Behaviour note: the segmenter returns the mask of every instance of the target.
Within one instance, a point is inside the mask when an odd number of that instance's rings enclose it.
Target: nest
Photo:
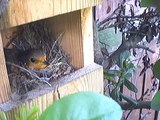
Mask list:
[[[23,66],[18,65],[13,63],[7,63],[18,69],[18,73],[17,71],[13,71],[9,73],[8,74],[11,86],[12,93],[15,93],[19,95],[23,95],[27,93],[27,92],[42,86],[42,85],[46,84],[50,86],[51,86],[51,82],[56,80],[63,76],[64,76],[74,71],[74,69],[70,64],[70,60],[69,55],[66,54],[62,49],[60,45],[60,40],[61,42],[64,33],[60,33],[58,37],[59,38],[54,38],[50,30],[47,26],[46,22],[42,21],[37,21],[39,22],[32,23],[25,25],[23,25],[10,40],[13,47],[15,49],[25,50],[39,48],[43,49],[45,52],[47,56],[47,61],[49,64],[46,69],[38,70],[32,70]]]

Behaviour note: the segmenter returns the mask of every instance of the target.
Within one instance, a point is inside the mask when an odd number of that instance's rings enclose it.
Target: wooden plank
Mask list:
[[[84,66],[86,66],[93,63],[94,62],[93,43],[93,19],[92,12],[92,8],[89,8],[81,10],[81,22],[82,34],[83,46]]]
[[[152,50],[156,52],[156,53],[152,53],[148,52],[148,55],[150,59],[150,63],[154,63],[159,59],[159,55],[157,53],[159,53],[159,46],[157,46],[157,38],[156,38],[149,43],[145,45],[150,48]],[[153,83],[153,78],[152,80],[153,74],[153,73],[151,69],[148,69],[146,72],[145,88],[145,92],[147,89],[151,90]],[[145,118],[149,120],[153,120],[155,115],[155,111],[151,109],[152,110],[143,109],[142,112],[143,117],[145,115],[146,117]],[[150,102],[158,89],[158,85],[157,87],[157,90],[153,91],[149,94],[144,97],[145,100],[150,100]],[[138,82],[140,80],[139,78]]]
[[[11,92],[10,87],[9,81],[7,73],[7,71],[6,67],[4,54],[3,50],[2,37],[0,33],[0,77],[1,75],[0,82],[0,90],[1,88],[0,93],[0,103],[7,102],[5,101],[9,100],[9,96]]]
[[[58,16],[52,18],[47,20],[48,24],[51,29],[53,33],[53,36],[55,36],[55,38],[59,38],[57,37],[62,33],[64,33],[62,42],[61,43],[62,48],[66,51],[65,52],[69,54],[71,58],[71,62],[74,67],[78,69],[93,63],[94,59],[93,48],[93,33],[92,14],[92,8],[88,8],[86,9],[77,11],[62,15]]]
[[[103,93],[103,68],[100,66],[96,64],[93,64],[78,70],[71,74],[53,83],[51,83],[52,85],[52,87],[47,86],[42,89],[34,90],[28,93],[28,98],[25,100],[14,101],[10,101],[6,103],[2,104],[0,104],[0,110],[6,111],[9,118],[10,119],[12,120],[13,118],[13,117],[20,107],[17,108],[17,106],[21,106],[22,105],[21,103],[25,104],[26,105],[28,109],[32,106],[34,105],[38,105],[40,109],[39,113],[37,114],[40,115],[45,109],[45,108],[55,101],[62,97],[72,93],[74,93],[82,91],[94,91],[99,93]]]
[[[103,0],[38,0],[38,3],[37,0],[10,0],[10,1],[6,9],[3,13],[0,18],[0,29],[2,29],[15,26],[20,25],[34,21],[50,17],[66,13],[77,10],[93,6],[98,4]]]

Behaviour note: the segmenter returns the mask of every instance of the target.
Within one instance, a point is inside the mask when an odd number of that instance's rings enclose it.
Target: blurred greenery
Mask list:
[[[15,120],[37,120],[37,112],[39,111],[39,107],[37,106],[32,106],[29,111],[28,109],[27,111],[26,106],[22,105],[22,106],[18,112],[17,113],[16,115],[15,113]],[[5,112],[0,112],[0,119],[3,120],[8,120],[7,115],[6,116]]]
[[[137,93],[138,91],[137,87],[131,82],[130,83],[130,78],[131,78],[136,67],[132,62],[130,59],[130,53],[129,55],[128,51],[126,51],[120,54],[119,59],[118,58],[119,68],[116,70],[104,70],[104,77],[105,79],[110,81],[113,84],[114,88],[111,92],[110,96],[115,100],[119,102],[121,98],[122,98],[128,102],[129,102],[133,104],[137,104],[136,100],[135,100],[132,98],[127,96],[122,93],[121,94],[120,88],[126,86],[128,89],[129,90],[133,92]]]
[[[160,8],[160,1],[158,0],[141,0],[141,6],[146,7],[156,7]]]

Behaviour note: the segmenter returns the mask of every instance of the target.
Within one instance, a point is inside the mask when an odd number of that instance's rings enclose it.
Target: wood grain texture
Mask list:
[[[10,86],[8,77],[7,72],[6,66],[5,62],[3,49],[2,38],[1,33],[0,35],[0,77],[1,75],[0,82],[0,90],[1,88],[0,93],[0,103],[7,102],[5,101],[9,100],[10,90]]]
[[[94,62],[93,43],[93,21],[92,8],[88,8],[81,10],[81,27],[82,31],[83,49],[84,66],[86,66],[93,63]]]
[[[54,36],[56,40],[60,34],[63,33],[64,33],[63,36],[61,43],[60,43],[63,49],[66,53],[70,55],[71,63],[74,67],[78,69],[78,68],[82,68],[84,66],[83,55],[83,48],[81,28],[81,13],[80,11],[76,11],[74,12],[73,12],[62,15],[57,16],[47,20],[49,26],[47,27],[51,28],[52,33],[53,31],[53,36]]]
[[[38,105],[40,109],[39,113],[37,114],[40,115],[46,108],[46,107],[53,103],[55,101],[64,96],[74,93],[82,91],[94,91],[99,93],[103,93],[103,68],[100,66],[96,64],[93,64],[78,70],[75,72],[59,80],[53,84],[52,83],[52,87],[45,87],[44,89],[40,90],[35,90],[28,93],[28,97],[29,96],[27,100],[23,100],[24,101],[23,104],[27,106],[26,107],[28,110],[31,106],[35,105]],[[10,101],[4,104],[0,104],[0,110],[6,111],[9,118],[10,119],[12,120],[13,119],[15,114],[18,110],[22,104],[22,100],[21,101]]]
[[[49,25],[48,27],[52,29],[51,30],[56,39],[62,33],[64,33],[61,43],[62,48],[66,51],[65,52],[69,54],[71,59],[71,62],[74,67],[78,69],[93,63],[94,59],[93,48],[93,35],[92,8],[89,8],[85,9],[77,11],[62,15],[58,16],[52,18],[47,20],[47,21]]]
[[[15,26],[20,25],[34,21],[50,17],[66,13],[77,10],[93,6],[99,4],[97,3],[101,3],[102,0],[37,0],[10,0],[10,1],[6,9],[0,18],[0,29],[8,28],[11,27]]]

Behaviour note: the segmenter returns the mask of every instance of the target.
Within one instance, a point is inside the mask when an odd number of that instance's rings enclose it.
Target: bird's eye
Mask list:
[[[30,61],[34,63],[36,61],[35,58],[30,58]]]

